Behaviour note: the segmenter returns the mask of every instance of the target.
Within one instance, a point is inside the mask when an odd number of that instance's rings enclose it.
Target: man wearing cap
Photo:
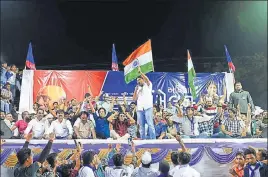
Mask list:
[[[152,157],[150,152],[146,151],[142,156],[141,160],[142,166],[138,168],[135,169],[132,174],[131,177],[158,177],[159,174],[158,171],[154,170],[155,169],[150,168],[152,161]]]
[[[156,139],[154,124],[153,119],[153,103],[152,88],[152,84],[149,79],[146,75],[142,73],[140,67],[138,67],[138,70],[140,75],[137,79],[138,84],[135,89],[133,96],[133,100],[138,102],[137,103],[137,109],[136,107],[137,113],[137,119],[139,127],[140,135],[141,139],[146,139],[145,134],[145,123],[147,123],[149,132],[149,138],[152,139]]]

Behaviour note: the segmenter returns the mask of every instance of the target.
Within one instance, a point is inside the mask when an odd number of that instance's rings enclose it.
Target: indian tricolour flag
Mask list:
[[[196,94],[196,90],[194,84],[194,79],[196,76],[196,75],[193,64],[191,58],[189,51],[188,49],[187,51],[188,67],[188,84],[190,88],[191,92],[192,95],[194,99],[197,97]]]
[[[152,54],[151,44],[151,40],[149,40],[135,50],[123,63],[124,67],[125,66],[124,70],[124,74],[126,83],[128,83],[134,80],[140,75],[138,72],[138,66],[140,66],[142,73],[146,74],[147,73],[153,71],[154,71],[153,61]]]

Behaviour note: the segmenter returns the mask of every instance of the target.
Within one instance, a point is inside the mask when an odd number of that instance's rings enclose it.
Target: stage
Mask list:
[[[216,176],[221,177],[229,176],[228,171],[233,162],[236,152],[243,150],[245,148],[252,147],[256,149],[261,148],[267,148],[267,139],[183,139],[184,142],[189,151],[192,155],[192,159],[190,165],[200,172],[201,176],[212,177]],[[143,152],[149,149],[152,153],[153,167],[157,167],[158,162],[162,160],[170,162],[170,155],[172,151],[177,151],[181,148],[179,144],[176,140],[135,140],[134,142],[136,149],[136,153],[139,159]],[[15,153],[24,145],[24,140],[7,139],[5,144],[1,147],[1,176],[12,176],[13,172],[12,168],[13,168],[17,161]],[[98,153],[99,157],[102,158],[108,154],[108,143],[113,145],[114,148],[116,144],[121,144],[121,148],[120,152],[125,155],[125,163],[128,164],[130,160],[129,159],[131,152],[127,141],[107,140],[77,140],[78,142],[82,142],[84,150],[92,150]],[[52,148],[52,152],[56,152],[59,153],[59,158],[64,159],[70,155],[75,145],[73,140],[54,140]],[[48,140],[32,140],[29,146],[32,150],[34,155],[34,159],[36,159],[46,144]],[[109,164],[113,165],[110,159]]]

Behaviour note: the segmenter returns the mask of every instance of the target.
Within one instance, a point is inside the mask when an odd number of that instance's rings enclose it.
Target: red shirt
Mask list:
[[[125,135],[127,132],[128,127],[131,125],[130,122],[130,120],[129,119],[121,122],[122,121],[120,121],[116,119],[117,120],[113,120],[112,123],[114,129],[116,133],[118,133],[121,137]]]
[[[28,125],[28,123],[23,120],[18,120],[15,124],[16,128],[17,127],[20,134],[24,134],[24,132],[26,129]]]

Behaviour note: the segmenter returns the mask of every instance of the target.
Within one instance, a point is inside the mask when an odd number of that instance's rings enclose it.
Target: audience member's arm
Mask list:
[[[36,120],[31,120],[28,124],[28,125],[25,131],[24,132],[25,135],[29,134],[33,127],[33,122]]]
[[[180,135],[176,135],[176,139],[179,143],[181,147],[183,152],[187,152],[186,146],[184,145],[183,140],[182,140]]]
[[[255,107],[251,96],[248,92],[247,98],[248,102],[251,106],[251,111],[254,112],[255,111]]]
[[[66,120],[66,125],[68,129],[69,133],[69,137],[67,138],[71,139],[73,134],[73,128],[69,120]]]
[[[110,108],[109,112],[112,112],[114,107],[115,101],[115,97],[112,97],[111,104],[110,103]]]
[[[123,95],[123,102],[125,106],[128,106],[126,98],[126,94],[128,93],[124,92]]]
[[[118,114],[118,112],[116,110],[114,113],[110,115],[107,119],[108,122],[113,123],[115,116],[119,115]]]
[[[228,106],[229,108],[233,108],[234,106],[233,94],[231,93],[229,97],[229,102]]]
[[[223,123],[221,126],[221,129],[223,133],[231,136],[233,134],[230,132],[225,129],[225,125]]]
[[[30,140],[31,140],[33,135],[31,134],[33,133],[28,133],[30,134],[26,134],[24,137],[26,140],[23,146],[23,148],[28,148]]]
[[[92,138],[95,139],[96,139],[96,132],[94,126],[91,130]]]
[[[93,105],[92,104],[91,99],[89,102],[90,109],[91,109],[93,114],[97,112],[96,111]]]
[[[98,96],[95,97],[95,102],[98,102],[99,100],[99,99],[104,92],[102,91],[101,91]]]
[[[135,88],[133,95],[133,100],[136,101],[137,101],[138,97],[138,92],[137,94],[138,90],[138,84]]]
[[[54,133],[50,133],[52,134],[49,134],[49,140],[47,144],[41,153],[39,159],[37,161],[42,164],[45,160],[49,154],[52,146],[52,144],[55,138],[55,134]]]
[[[128,113],[126,113],[127,118],[131,119],[130,120],[130,124],[134,124],[135,122],[134,118]]]

